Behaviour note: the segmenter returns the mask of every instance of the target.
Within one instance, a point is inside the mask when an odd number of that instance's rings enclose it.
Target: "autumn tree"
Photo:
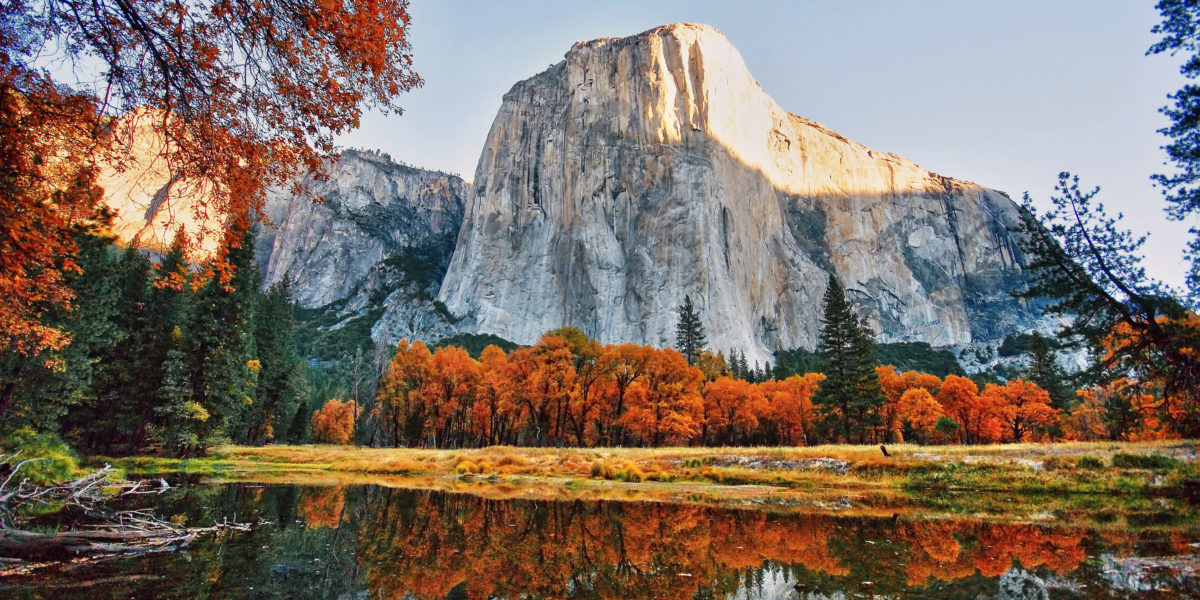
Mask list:
[[[176,181],[202,187],[206,199],[196,210],[212,215],[230,215],[235,229],[244,230],[261,215],[264,189],[300,180],[298,173],[317,169],[332,152],[335,136],[357,126],[366,107],[398,111],[395,96],[422,83],[411,67],[406,0],[354,0],[336,3],[315,3],[303,0],[181,2],[67,0],[47,3],[15,1],[0,9],[0,164],[0,346],[25,355],[64,346],[71,338],[42,320],[50,306],[69,308],[72,294],[62,277],[78,270],[70,229],[97,220],[101,192],[94,183],[98,163],[109,162],[115,136],[122,135],[108,115],[138,113],[147,117],[163,140],[161,151]],[[58,51],[78,80],[62,82],[43,67],[44,56]]]
[[[700,317],[689,296],[685,296],[684,301],[679,310],[679,318],[676,330],[675,347],[686,359],[689,365],[696,365],[701,353],[707,343],[705,332]]]
[[[437,447],[457,447],[465,445],[470,428],[468,421],[470,411],[474,404],[478,383],[478,363],[461,348],[448,346],[439,348],[433,352],[427,372],[418,391],[421,404],[428,407],[432,418],[427,421],[425,438]]]
[[[1048,393],[1033,383],[1018,379],[1004,385],[988,384],[980,396],[983,401],[995,408],[996,413],[1008,430],[1010,442],[1017,443],[1023,440],[1026,434],[1051,425],[1057,421],[1058,411],[1050,406],[1051,399]]]
[[[886,401],[875,370],[874,341],[869,329],[854,313],[838,281],[831,274],[824,298],[824,312],[819,333],[818,350],[820,361],[820,372],[826,377],[813,399],[822,414],[825,428],[847,442],[865,442],[868,430],[882,422],[878,411]]]
[[[886,365],[875,369],[887,400],[881,411],[883,431],[876,437],[882,441],[895,442],[904,440],[904,422],[901,414],[900,399],[908,391],[916,389],[924,389],[932,395],[936,394],[942,381],[936,376],[916,371],[897,372],[894,366]]]
[[[977,384],[969,378],[955,375],[948,375],[939,390],[936,398],[948,415],[956,421],[959,426],[958,430],[962,442],[968,444],[976,444],[999,440],[999,420],[995,410],[980,397]]]
[[[350,443],[353,437],[355,416],[353,402],[330,399],[324,406],[315,412],[312,417],[312,432],[314,439],[320,442],[345,445]]]
[[[599,436],[605,446],[620,446],[626,443],[625,416],[629,409],[628,394],[632,384],[643,377],[654,351],[648,347],[631,344],[621,344],[604,347],[598,359],[602,369],[609,374],[609,382],[604,386],[603,397],[604,414],[598,422]]]
[[[495,345],[489,345],[483,349],[480,358],[480,372],[478,388],[471,411],[472,428],[479,446],[494,445],[509,442],[514,434],[517,423],[517,406],[514,400],[518,388],[521,384],[515,379],[511,364],[503,351]]]
[[[650,353],[639,379],[631,383],[626,393],[628,408],[622,419],[622,425],[645,445],[655,447],[668,443],[688,443],[700,434],[703,403],[701,393],[702,373],[694,367],[690,366],[681,354],[672,350],[661,350]]]
[[[750,445],[760,429],[760,416],[765,416],[767,411],[767,400],[758,386],[746,381],[723,377],[706,384],[703,390],[703,405],[702,440],[705,445]]]
[[[945,416],[943,408],[927,389],[917,387],[908,390],[903,393],[898,403],[899,417],[906,430],[912,434],[913,439],[919,443],[928,443],[933,434],[939,419]]]
[[[373,409],[377,430],[374,440],[380,444],[394,446],[404,445],[415,446],[421,441],[428,420],[431,416],[430,408],[424,404],[418,392],[428,374],[432,357],[427,347],[419,339],[410,343],[408,339],[401,339],[395,353],[379,384]]]
[[[809,444],[815,437],[818,418],[812,400],[824,376],[818,373],[810,373],[803,375],[794,375],[782,380],[771,380],[758,385],[768,402],[766,417],[760,421],[765,429],[762,433],[767,443],[792,446]]]

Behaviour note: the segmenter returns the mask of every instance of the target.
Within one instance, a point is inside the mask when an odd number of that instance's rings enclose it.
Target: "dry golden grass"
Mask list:
[[[535,448],[503,446],[474,449],[389,449],[323,445],[313,446],[222,447],[215,450],[211,458],[227,462],[234,471],[321,471],[414,476],[479,476],[560,479],[597,479],[630,482],[691,482],[727,485],[763,485],[811,490],[829,488],[847,489],[931,487],[953,489],[1003,489],[1068,492],[1078,480],[1079,491],[1109,491],[1113,489],[1089,487],[1092,481],[1128,474],[1130,470],[1107,467],[1097,472],[1079,468],[1080,463],[1111,465],[1114,453],[1175,457],[1187,469],[1196,466],[1196,444],[1187,440],[1132,443],[1101,443],[1017,444],[981,446],[922,446],[903,444],[888,447],[892,457],[884,457],[877,446],[829,445],[806,447],[736,448]],[[1138,481],[1114,482],[1115,489],[1129,491]]]
[[[887,446],[893,457],[885,458],[876,446],[835,445],[798,448],[597,448],[577,449],[498,447],[453,450],[360,448],[341,446],[220,447],[208,457],[185,462],[148,458],[121,459],[114,463],[132,473],[197,472],[216,480],[311,485],[365,484],[472,494],[494,499],[621,500],[703,504],[794,512],[854,509],[853,513],[890,515],[918,511],[927,514],[978,514],[1001,520],[1032,518],[1052,509],[1058,516],[1085,519],[1114,510],[1161,511],[1161,502],[1184,502],[1162,497],[1181,493],[1184,479],[1200,478],[1196,442],[1028,444],[966,447],[901,445]],[[1112,465],[1141,464],[1118,455],[1171,457],[1147,462],[1164,463],[1160,468],[1133,468]]]

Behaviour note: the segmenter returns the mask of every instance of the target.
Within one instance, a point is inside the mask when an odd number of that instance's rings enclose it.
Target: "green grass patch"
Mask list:
[[[1117,468],[1146,469],[1161,470],[1177,468],[1181,465],[1181,461],[1175,458],[1159,454],[1144,455],[1120,453],[1119,452],[1112,455],[1112,467]]]
[[[36,433],[28,428],[22,428],[12,433],[7,439],[0,443],[0,454],[11,455],[8,461],[12,468],[20,468],[12,479],[15,483],[26,479],[31,485],[46,486],[63,482],[83,475],[78,463],[78,458],[68,445],[55,435],[48,433]]]

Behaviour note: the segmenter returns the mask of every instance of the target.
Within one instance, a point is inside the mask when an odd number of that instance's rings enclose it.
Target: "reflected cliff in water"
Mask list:
[[[335,487],[204,485],[176,490],[153,506],[160,515],[197,526],[223,520],[264,521],[250,532],[233,532],[195,542],[186,552],[74,564],[48,569],[33,576],[0,578],[0,598],[361,598],[384,599],[538,598],[705,599],[811,598],[867,596],[1004,598],[1173,597],[1200,596],[1196,576],[1199,530],[1192,508],[1167,504],[1139,514],[1114,517],[1113,527],[1075,527],[1051,520],[1041,524],[984,522],[969,518],[873,517],[782,513],[641,502],[529,501],[489,500],[469,495],[363,486]]]

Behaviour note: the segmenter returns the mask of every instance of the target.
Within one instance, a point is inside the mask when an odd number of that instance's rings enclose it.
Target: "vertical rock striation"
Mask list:
[[[471,187],[457,176],[405,166],[373,152],[347,151],[331,167],[328,180],[306,182],[321,202],[293,198],[288,191],[272,191],[267,205],[285,207],[274,231],[267,231],[272,246],[265,260],[264,276],[267,284],[290,278],[298,305],[307,308],[324,308],[346,318],[373,315],[372,336],[377,342],[393,343],[404,337],[434,341],[456,332],[454,320],[434,303],[462,221],[465,200]]]
[[[835,273],[883,341],[926,341],[937,346],[958,346],[993,340],[1030,327],[1037,317],[1008,295],[1023,278],[1023,259],[1008,228],[1017,221],[1017,208],[1005,194],[931,173],[900,157],[871,150],[813,122],[784,111],[756,84],[738,53],[718,31],[703,25],[674,23],[635,36],[576,43],[557,66],[515,85],[505,96],[482,152],[458,241],[439,296],[452,313],[472,319],[477,330],[528,344],[546,330],[570,324],[605,342],[627,341],[670,346],[678,308],[685,294],[697,301],[713,349],[744,349],[752,360],[766,361],[775,348],[814,347],[828,273]]]

